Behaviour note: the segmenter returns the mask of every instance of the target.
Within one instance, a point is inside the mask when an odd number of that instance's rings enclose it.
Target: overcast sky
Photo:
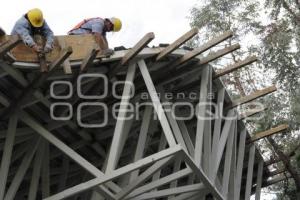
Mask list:
[[[26,13],[29,9],[37,7],[44,11],[44,16],[50,26],[56,35],[61,35],[65,34],[74,26],[84,18],[97,17],[119,17],[123,22],[123,28],[119,33],[108,34],[109,41],[111,47],[120,46],[131,47],[148,32],[154,32],[156,37],[150,45],[156,45],[160,43],[170,43],[186,32],[190,29],[188,16],[191,8],[199,1],[195,0],[122,0],[109,0],[105,1],[101,0],[75,1],[51,0],[7,0],[0,13],[0,26],[4,28],[9,34],[16,20],[20,18],[22,14]]]

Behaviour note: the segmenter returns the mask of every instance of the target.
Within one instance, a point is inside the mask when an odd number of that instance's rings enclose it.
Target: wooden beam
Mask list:
[[[18,43],[22,41],[21,40],[19,36],[14,36],[10,38],[9,41],[5,42],[4,44],[0,46],[0,57],[2,57],[9,51],[16,46],[17,46]]]
[[[199,59],[201,60],[196,64],[200,65],[203,65],[208,63],[223,56],[236,50],[240,48],[240,45],[239,44],[235,44],[231,46],[225,48],[209,54],[208,56],[203,59]]]
[[[239,120],[242,120],[257,114],[266,110],[267,110],[267,107],[263,107],[265,108],[251,109],[249,110],[251,111],[247,111],[245,112],[240,114],[238,117]]]
[[[63,67],[65,75],[66,74],[72,74],[72,71],[69,59],[68,58],[63,62]],[[65,40],[64,39],[60,37],[60,38],[57,39],[58,43],[62,49],[65,49],[67,47],[66,44]]]
[[[130,50],[125,55],[122,59],[121,61],[121,65],[125,65],[141,51],[142,51],[144,47],[152,41],[155,37],[154,33],[152,32],[148,33]]]
[[[194,49],[194,50],[187,53],[183,56],[177,60],[175,62],[172,66],[177,66],[183,64],[188,61],[192,59],[198,55],[204,52],[218,44],[229,38],[233,36],[233,32],[231,31],[226,31],[226,32],[219,36],[209,41],[203,45],[198,48]]]
[[[186,73],[191,73],[192,70],[194,74],[196,70],[200,70],[203,66],[204,65],[217,59],[229,53],[234,51],[239,48],[240,48],[240,44],[236,44],[229,47],[224,48],[216,52],[211,53],[205,57],[201,59],[200,60],[199,62],[194,65],[187,65],[176,70],[169,67],[173,67],[171,66],[167,66],[161,69],[154,74],[153,72],[153,77],[158,77],[153,79],[156,84],[165,84],[167,79],[168,82],[172,80],[175,80],[180,77],[184,75],[186,75]],[[199,84],[199,80],[195,80],[197,81],[191,83],[192,87],[193,85],[197,85]],[[161,76],[161,74],[166,74],[165,76]]]
[[[281,161],[281,159],[277,158],[275,159],[271,159],[267,161],[266,161],[264,166],[266,167],[273,164],[277,163]],[[294,153],[300,148],[300,145],[297,146],[292,150],[290,152],[286,154],[286,156],[291,157],[297,154]]]
[[[269,186],[277,183],[288,179],[292,177],[289,175],[285,176],[287,175],[282,175],[280,176],[279,176],[263,183],[262,187],[267,187]]]
[[[53,61],[49,67],[49,71],[51,71],[56,67],[60,66],[73,52],[72,47],[68,46],[67,48],[63,49],[63,51],[57,59],[54,62]]]
[[[287,171],[286,168],[282,168],[282,169],[275,170],[268,173],[269,178],[270,177],[283,173]]]
[[[38,89],[47,79],[53,72],[54,71],[53,69],[61,65],[65,60],[72,52],[72,48],[70,47],[65,50],[62,53],[57,60],[52,63],[49,67],[49,73],[41,73],[41,75],[36,78],[30,85],[25,88],[20,96],[15,101],[11,103],[9,107],[4,110],[0,115],[2,117],[7,117],[11,115],[14,111],[18,109],[27,98],[34,94],[34,92],[38,90]]]
[[[92,65],[94,60],[95,59],[97,55],[100,50],[100,48],[93,48],[88,54],[84,60],[83,60],[81,65],[80,68],[80,72],[85,72],[89,69],[87,68]]]
[[[241,98],[232,102],[231,105],[228,106],[227,109],[231,109],[238,106],[249,102],[266,95],[271,93],[277,90],[276,86],[270,86],[270,87],[260,90],[257,91],[252,94]]]
[[[9,187],[5,196],[4,200],[11,200],[15,199],[15,196],[17,192],[27,171],[30,165],[39,144],[41,140],[41,137],[38,137],[35,141],[31,148],[30,148],[24,156],[21,163],[18,168],[17,172],[16,172],[12,182]]]
[[[91,49],[95,47],[96,43],[93,35],[91,34],[86,34],[84,35],[74,35],[60,36],[56,36],[54,40],[53,50],[49,53],[46,56],[48,62],[53,62],[61,53],[63,49],[60,44],[59,41],[64,42],[66,47],[71,46],[74,52],[69,56],[70,62],[84,59],[86,55]],[[12,55],[16,58],[17,61],[24,62],[38,62],[37,55],[36,57],[36,52],[32,50],[32,49],[21,42],[21,43],[11,50]],[[10,39],[10,38],[14,36],[7,36],[5,37]],[[1,38],[0,37],[0,42],[1,42],[5,41]],[[100,58],[103,55],[99,55]]]
[[[251,137],[251,138],[249,142],[250,143],[254,142],[263,138],[268,137],[275,134],[283,131],[289,128],[290,127],[286,124],[281,125],[274,128],[272,128],[266,131],[260,132],[253,135],[255,136]]]
[[[16,130],[18,122],[18,116],[16,112],[10,119],[9,122],[7,132],[7,138],[6,136],[5,142],[4,149],[1,161],[0,172],[1,181],[0,182],[0,199],[3,199],[5,192],[8,174],[9,170],[9,166],[11,165],[11,161],[13,153],[13,146],[14,146]]]
[[[49,69],[48,68],[46,56],[46,53],[43,51],[39,52],[36,52],[38,59],[40,67],[40,72],[48,72]],[[45,40],[43,36],[38,34],[35,34],[33,38],[37,45],[41,47],[44,47],[45,45]]]
[[[33,164],[33,170],[31,179],[30,183],[30,187],[28,197],[29,200],[35,200],[37,196],[38,189],[41,169],[41,167],[43,159],[44,147],[41,145],[43,141],[41,141],[41,143],[38,148]]]
[[[158,61],[162,59],[175,50],[187,41],[197,34],[198,34],[198,30],[197,28],[193,28],[188,32],[183,35],[174,42],[161,51],[157,57],[156,56],[156,61]]]
[[[246,59],[233,64],[226,67],[225,68],[218,71],[216,73],[213,78],[215,78],[213,79],[219,78],[219,77],[232,72],[239,69],[252,63],[257,61],[258,60],[256,56],[252,56],[247,58]]]

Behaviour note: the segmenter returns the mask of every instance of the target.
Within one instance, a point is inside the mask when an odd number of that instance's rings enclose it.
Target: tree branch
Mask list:
[[[297,172],[297,171],[292,165],[288,156],[287,156],[281,151],[279,147],[276,143],[272,138],[268,137],[267,139],[280,159],[281,159],[284,165],[287,170],[291,175],[295,182],[296,187],[297,191],[300,191],[300,176]]]
[[[288,12],[289,13],[292,15],[297,25],[300,25],[300,16],[293,11],[292,9],[285,0],[282,0],[282,4],[283,6]],[[298,5],[299,7],[299,4]]]

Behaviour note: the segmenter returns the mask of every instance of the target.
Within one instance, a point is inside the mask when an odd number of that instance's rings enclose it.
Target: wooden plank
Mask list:
[[[85,72],[89,69],[87,68],[92,65],[94,60],[95,59],[97,55],[100,50],[100,48],[93,48],[87,55],[84,60],[83,60],[81,65],[80,68],[80,72]]]
[[[289,175],[283,175],[273,178],[270,180],[266,182],[261,186],[263,187],[267,187],[269,186],[277,183],[288,179],[292,177],[288,174]]]
[[[33,164],[33,170],[32,177],[30,183],[30,187],[28,197],[29,200],[35,200],[37,195],[39,182],[42,162],[43,158],[44,148],[42,145],[43,141],[41,141],[41,143],[38,148]]]
[[[0,182],[0,199],[3,199],[5,192],[8,174],[9,170],[9,166],[11,165],[11,159],[12,159],[14,143],[17,125],[18,123],[18,116],[16,112],[10,119],[9,122],[7,132],[7,138],[6,136],[5,142],[4,149],[1,161],[0,172],[1,181]]]
[[[37,53],[38,61],[39,59],[40,68],[40,72],[47,72],[49,71],[46,58],[46,54],[42,49],[42,51]],[[34,35],[34,39],[38,46],[43,47],[45,46],[45,42],[43,37],[40,35]]]
[[[142,51],[144,47],[152,41],[155,37],[154,33],[152,32],[148,33],[127,53],[125,55],[122,59],[121,61],[121,65],[125,65],[141,51]]]
[[[250,117],[266,110],[267,110],[267,107],[263,107],[263,108],[254,109],[250,109],[250,111],[246,111],[246,112],[240,114],[238,117],[239,120],[242,120]]]
[[[157,171],[162,168],[166,166],[173,160],[175,156],[171,156],[157,162],[150,167],[140,175],[132,182],[123,188],[123,190],[117,194],[116,195],[116,200],[121,200],[123,199],[136,188],[142,184]]]
[[[248,162],[247,175],[245,191],[245,195],[244,199],[246,200],[250,200],[252,186],[253,180],[254,163],[255,158],[255,154],[256,150],[255,145],[251,145],[249,153],[249,158]]]
[[[41,139],[39,136],[34,142],[34,144],[32,144],[32,148],[30,148],[24,156],[21,163],[18,168],[17,172],[16,172],[12,182],[11,183],[9,187],[5,196],[4,200],[11,200],[15,199],[15,196],[19,187],[20,186],[25,175],[30,165]]]
[[[71,68],[70,61],[68,58],[63,62],[63,67],[65,75],[66,74],[72,74],[72,70]],[[58,44],[60,45],[61,49],[63,49],[67,47],[64,39],[60,37],[61,38],[57,38]]]
[[[241,98],[237,100],[233,101],[231,105],[226,108],[229,109],[230,109],[238,106],[249,102],[266,95],[271,93],[277,90],[276,86],[270,86],[270,87],[260,90],[257,91],[252,94]]]
[[[162,50],[158,56],[157,55],[156,61],[158,61],[162,59],[169,54],[175,50],[187,41],[197,34],[198,34],[198,29],[196,28],[194,28],[192,29],[179,38],[174,42],[167,47],[163,50]]]
[[[239,69],[252,63],[257,61],[258,60],[256,56],[250,56],[252,57],[247,57],[246,59],[235,63],[226,67],[225,68],[218,71],[216,73],[213,78],[215,79],[219,77],[232,72]]]
[[[235,44],[231,46],[225,48],[209,54],[208,56],[203,59],[199,59],[201,60],[196,64],[200,65],[204,65],[212,61],[213,60],[217,59],[223,56],[236,50],[240,48],[240,45],[239,44]]]
[[[231,31],[227,31],[221,35],[214,38],[198,48],[197,48],[194,50],[187,53],[176,61],[173,65],[174,66],[180,65],[192,59],[198,55],[204,52],[218,44],[229,38],[233,36],[233,32]]]
[[[257,174],[256,189],[255,200],[260,200],[261,194],[261,190],[263,175],[263,169],[264,161],[263,159],[259,161],[258,167]]]
[[[47,81],[47,77],[49,77],[54,70],[52,69],[56,68],[62,64],[65,59],[72,53],[72,49],[70,47],[65,50],[62,53],[49,67],[49,73],[43,73],[39,76],[28,86],[24,89],[22,94],[13,102],[11,103],[9,107],[4,110],[3,111],[0,115],[2,117],[7,115],[9,116],[10,115],[21,106],[24,101],[29,97],[34,94],[35,90],[36,92],[40,86],[46,81]]]
[[[20,43],[21,41],[20,37],[16,36],[12,36],[14,37],[10,37],[9,40],[2,45],[0,47],[0,57],[2,57],[9,51],[13,48],[18,45],[19,41]]]
[[[286,172],[288,170],[286,168],[282,168],[277,170],[272,171],[267,174],[269,176],[267,177],[272,177],[279,174]]]
[[[56,67],[60,66],[73,52],[73,50],[71,46],[66,47],[68,48],[63,49],[61,54],[54,60],[49,67],[49,71],[51,71]]]
[[[46,58],[48,62],[53,62],[61,53],[63,49],[60,45],[58,41],[60,41],[64,42],[66,47],[70,46],[73,50],[74,51],[70,57],[69,58],[70,61],[77,61],[82,59],[85,58],[87,53],[89,52],[95,47],[96,43],[93,35],[89,34],[84,34],[86,35],[75,35],[61,36],[57,36],[55,37],[53,50],[49,53],[47,53]],[[11,50],[12,55],[16,58],[17,61],[24,62],[38,62],[38,58],[35,52],[30,48],[24,44],[22,43],[21,43]],[[4,41],[4,39],[0,37],[0,43]],[[8,39],[12,38],[12,36],[7,36]],[[102,57],[101,55],[98,56]]]
[[[253,135],[255,136],[251,137],[251,138],[249,142],[254,142],[263,138],[268,137],[275,134],[283,131],[289,128],[290,127],[286,124],[284,124],[279,126],[278,126],[274,128],[272,128],[266,131],[260,132]]]

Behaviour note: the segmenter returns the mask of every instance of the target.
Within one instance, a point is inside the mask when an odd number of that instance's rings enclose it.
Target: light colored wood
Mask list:
[[[239,120],[242,120],[257,114],[266,110],[267,110],[267,107],[263,107],[265,108],[251,109],[250,111],[246,111],[246,112],[240,114],[238,117]]]
[[[155,38],[155,36],[153,32],[149,32],[151,33],[148,33],[133,47],[128,53],[124,54],[126,55],[122,58],[121,63],[123,65],[129,64],[127,63],[136,55],[148,44]]]
[[[252,63],[256,61],[257,61],[257,57],[256,56],[252,56],[247,58],[246,59],[233,64],[226,67],[225,68],[218,71],[216,73],[213,78],[215,79],[219,77],[232,72],[239,69]]]
[[[87,71],[89,66],[93,64],[93,60],[95,59],[97,55],[100,50],[99,48],[93,48],[87,55],[85,59],[83,61],[80,67],[80,72],[85,72]]]
[[[89,52],[95,47],[96,43],[94,38],[93,35],[87,34],[83,35],[76,35],[60,36],[56,36],[55,39],[53,51],[47,54],[46,58],[48,62],[52,62],[60,55],[63,48],[60,46],[59,41],[65,44],[66,47],[70,46],[73,50],[73,54],[69,57],[69,60],[72,61],[81,60],[85,58],[88,52]],[[17,61],[24,62],[38,62],[38,58],[35,52],[30,48],[26,46],[22,43],[21,43],[11,50],[12,55],[16,58]],[[4,39],[0,37],[0,43],[4,41]],[[7,36],[8,40],[9,39],[13,36]]]
[[[240,48],[240,45],[239,44],[235,44],[231,46],[225,48],[212,53],[211,53],[203,59],[199,59],[201,60],[196,64],[200,65],[204,65],[207,64],[212,61],[221,57],[236,50]]]
[[[169,54],[175,50],[183,44],[194,36],[198,33],[198,29],[196,28],[194,28],[192,29],[179,38],[174,42],[168,46],[163,50],[162,50],[158,56],[157,55],[156,61],[158,61],[162,59]]]
[[[1,44],[2,42],[0,39],[0,57],[4,56],[7,52],[13,48],[18,45],[18,42],[19,44],[21,40],[20,39],[18,36],[13,36],[9,38],[8,38],[7,42],[6,40],[2,41],[5,43]],[[1,37],[4,38],[6,37]]]
[[[173,65],[174,66],[180,65],[192,59],[198,55],[204,52],[218,44],[229,38],[233,36],[233,32],[231,31],[227,31],[221,35],[209,41],[203,45],[198,48],[194,49],[194,50],[187,53],[176,61]]]
[[[254,142],[261,139],[275,134],[283,131],[289,128],[290,127],[286,124],[284,124],[279,126],[278,126],[274,128],[272,128],[266,131],[261,132],[254,134],[255,135],[251,138],[250,142]]]
[[[238,106],[249,102],[266,95],[276,91],[277,90],[276,86],[270,86],[270,87],[260,90],[257,91],[252,94],[241,98],[237,100],[233,101],[231,105],[226,108],[229,109],[230,109]]]
[[[65,75],[66,74],[72,74],[72,71],[69,59],[68,57],[63,63],[63,67]],[[67,47],[65,41],[62,37],[58,37],[60,38],[57,38],[58,44],[60,45],[61,49],[63,49]]]

